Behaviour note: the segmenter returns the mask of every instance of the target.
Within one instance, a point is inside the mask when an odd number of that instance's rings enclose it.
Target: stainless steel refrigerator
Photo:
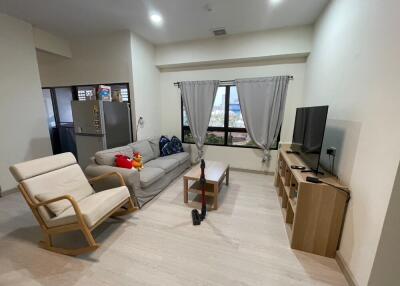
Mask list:
[[[90,159],[97,151],[122,146],[132,142],[130,108],[128,103],[110,102],[95,100],[91,101],[72,101],[72,107],[73,119],[79,165],[83,168],[90,164]]]

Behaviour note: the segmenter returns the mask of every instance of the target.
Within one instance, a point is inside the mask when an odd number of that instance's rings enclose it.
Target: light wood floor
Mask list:
[[[126,220],[109,220],[95,232],[96,240],[103,245],[92,254],[76,258],[59,255],[38,248],[36,243],[41,239],[41,233],[30,211],[19,193],[10,194],[0,199],[0,285],[43,285],[47,286],[80,285],[232,285],[348,285],[335,260],[292,250],[290,249],[276,193],[273,187],[273,177],[269,176],[231,171],[230,188],[224,187],[221,194],[220,207],[217,211],[210,211],[206,221],[201,226],[193,227],[191,221],[190,208],[183,205],[182,178],[178,179],[165,190],[159,198]],[[83,239],[78,232],[64,239],[57,239],[56,243],[65,243],[70,240],[77,245],[83,244]]]

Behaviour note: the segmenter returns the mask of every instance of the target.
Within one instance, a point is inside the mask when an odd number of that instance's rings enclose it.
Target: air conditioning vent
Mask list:
[[[213,33],[215,37],[216,35],[216,37],[226,35],[227,33],[225,29],[226,28],[215,28],[217,29],[213,29]]]

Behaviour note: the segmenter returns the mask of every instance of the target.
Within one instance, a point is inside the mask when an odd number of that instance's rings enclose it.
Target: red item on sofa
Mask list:
[[[122,155],[115,155],[115,163],[116,167],[124,168],[129,169],[133,168],[132,167],[132,161],[128,156]]]

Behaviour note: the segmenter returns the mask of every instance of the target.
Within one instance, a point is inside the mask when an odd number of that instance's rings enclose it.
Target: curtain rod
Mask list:
[[[235,85],[234,82],[234,80],[224,80],[220,81],[221,85]],[[174,86],[179,86],[180,82],[176,82],[175,81]],[[293,76],[289,76],[289,80],[293,80],[294,78]]]

